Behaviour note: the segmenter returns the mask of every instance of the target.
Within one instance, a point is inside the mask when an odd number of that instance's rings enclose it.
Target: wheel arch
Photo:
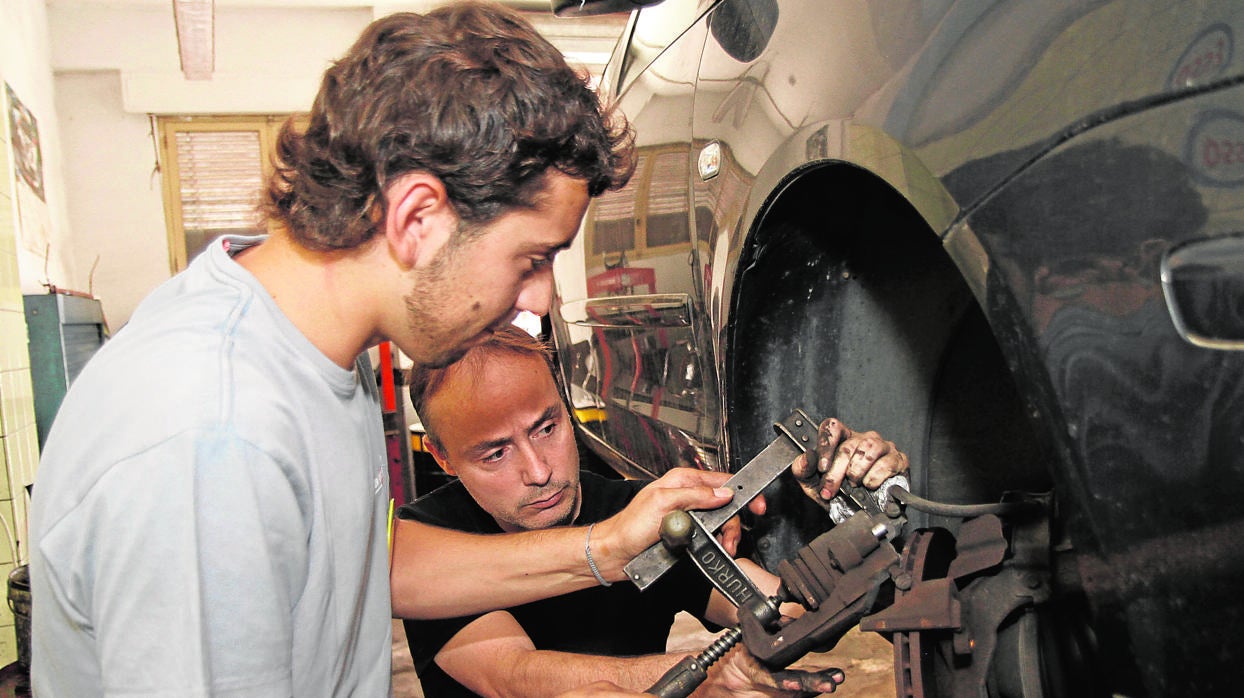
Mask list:
[[[928,205],[919,208],[883,177],[842,161],[808,167],[788,178],[763,207],[739,256],[727,328],[723,399],[733,470],[772,439],[772,422],[800,406],[816,417],[838,416],[851,427],[877,430],[898,444],[910,457],[915,491],[947,501],[990,501],[1004,490],[1048,485],[1039,447],[1009,369],[974,292],[981,292],[977,272],[963,273],[926,216]],[[784,558],[825,527],[825,516],[790,486],[769,493],[770,515],[757,522],[757,553],[767,565]],[[981,260],[970,258],[961,262],[971,271]],[[937,207],[939,230],[948,221]]]

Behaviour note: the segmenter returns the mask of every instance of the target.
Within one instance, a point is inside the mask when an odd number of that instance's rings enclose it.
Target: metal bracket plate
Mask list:
[[[816,445],[818,424],[800,409],[796,409],[787,417],[774,425],[780,435],[725,483],[733,492],[732,501],[714,510],[689,512],[701,528],[711,534],[716,532],[724,523],[737,514],[766,487],[788,469],[798,456]],[[624,568],[627,575],[640,590],[645,590],[667,572],[680,558],[659,541],[634,558]]]

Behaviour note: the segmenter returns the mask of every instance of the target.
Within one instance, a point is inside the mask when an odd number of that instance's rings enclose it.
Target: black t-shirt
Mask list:
[[[507,609],[525,630],[537,649],[609,656],[631,656],[663,652],[676,613],[683,610],[702,618],[711,590],[709,582],[685,559],[642,594],[628,581],[591,588]],[[476,695],[445,674],[434,661],[435,654],[462,628],[480,616],[478,615],[431,621],[404,621],[407,640],[425,695],[434,698],[447,698]],[[432,525],[477,533],[502,533],[493,519],[478,506],[458,481],[452,482],[398,509],[398,516]],[[583,525],[603,520],[623,509],[646,482],[607,479],[588,472],[580,473],[583,500],[577,524]]]

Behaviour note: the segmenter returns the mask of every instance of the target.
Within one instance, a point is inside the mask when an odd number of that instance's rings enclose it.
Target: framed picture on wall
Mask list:
[[[45,200],[40,142],[36,118],[17,97],[11,87],[6,82],[5,87],[8,104],[11,142],[13,148],[15,171],[19,178],[27,183],[30,188],[41,200]]]

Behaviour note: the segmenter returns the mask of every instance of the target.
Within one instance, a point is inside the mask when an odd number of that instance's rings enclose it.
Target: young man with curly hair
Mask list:
[[[388,695],[391,671],[387,461],[374,376],[364,351],[388,339],[418,363],[447,364],[523,311],[547,313],[551,292],[551,260],[575,235],[589,198],[621,185],[631,172],[630,136],[554,48],[512,11],[474,3],[377,19],[324,77],[304,133],[285,127],[267,196],[270,236],[219,238],[183,272],[154,291],[79,376],[62,406],[44,451],[31,511],[33,687],[39,695]],[[531,544],[445,537],[432,529],[417,537],[402,525],[392,574],[426,614],[457,614],[515,601],[495,596],[503,580],[522,577],[530,582],[506,587],[520,600],[596,583],[583,560],[583,531],[571,531]],[[671,508],[718,506],[730,498],[705,474],[676,480],[597,530],[601,568],[616,576],[628,557],[656,539],[655,522]],[[480,589],[454,589],[402,563],[411,547],[433,547],[447,563],[475,569]]]

